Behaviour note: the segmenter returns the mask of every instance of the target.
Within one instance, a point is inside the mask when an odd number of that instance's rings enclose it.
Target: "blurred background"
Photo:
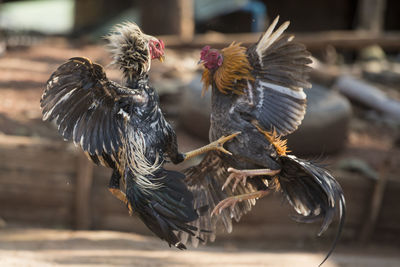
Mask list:
[[[343,187],[347,201],[348,215],[338,248],[325,266],[400,266],[400,102],[400,0],[337,0],[333,1],[257,0],[114,0],[36,0],[24,1],[0,0],[0,266],[105,265],[110,266],[317,266],[330,247],[337,229],[337,222],[321,237],[316,237],[320,224],[304,225],[290,220],[291,211],[279,194],[264,198],[235,226],[232,234],[221,233],[214,244],[185,252],[176,252],[161,241],[149,236],[149,232],[139,219],[129,216],[126,208],[108,192],[107,185],[111,173],[109,169],[93,166],[77,148],[63,141],[53,124],[42,122],[39,101],[47,79],[57,67],[70,57],[85,56],[105,66],[111,61],[103,39],[113,25],[127,20],[136,22],[147,33],[161,38],[166,43],[166,59],[164,63],[153,62],[150,74],[151,84],[158,90],[164,112],[177,131],[181,151],[188,151],[208,142],[210,95],[200,99],[201,84],[200,80],[201,70],[197,64],[200,49],[207,44],[220,49],[236,40],[247,46],[257,41],[261,33],[276,16],[280,14],[280,22],[291,20],[289,31],[313,53],[312,89],[306,90],[308,97],[307,114],[299,130],[288,137],[289,148],[295,155],[323,161]],[[118,70],[106,67],[107,76],[118,82],[122,80]],[[196,159],[184,165],[168,167],[177,170],[196,163]]]

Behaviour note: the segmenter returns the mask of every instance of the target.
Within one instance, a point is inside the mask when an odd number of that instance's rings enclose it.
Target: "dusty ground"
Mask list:
[[[181,266],[194,266],[198,267],[207,266],[272,266],[289,267],[318,266],[325,255],[310,252],[285,250],[279,249],[275,244],[273,249],[269,249],[267,244],[259,244],[244,248],[239,244],[232,244],[228,247],[214,246],[195,249],[191,248],[186,251],[178,251],[168,246],[155,238],[128,233],[105,231],[80,231],[37,229],[2,229],[0,233],[0,266],[118,266],[141,266],[145,267],[156,266],[170,267]],[[353,267],[394,267],[400,266],[400,251],[391,248],[377,247],[358,248],[352,247],[342,247],[323,266],[328,267],[344,266]]]

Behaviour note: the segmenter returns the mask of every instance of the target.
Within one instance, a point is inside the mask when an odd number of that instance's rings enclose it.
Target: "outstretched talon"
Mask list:
[[[234,178],[235,180],[234,184],[232,188],[232,192],[235,192],[235,190],[237,186],[241,181],[244,187],[245,186],[247,181],[247,174],[245,174],[240,170],[230,167],[229,169],[228,167],[228,172],[230,172],[230,174],[226,180],[222,187],[222,190],[224,190]]]
[[[228,172],[230,172],[230,174],[222,187],[222,190],[227,187],[232,180],[235,179],[235,180],[234,184],[232,188],[232,192],[234,192],[237,186],[241,181],[244,187],[245,186],[247,181],[247,178],[250,177],[264,175],[273,176],[279,173],[281,171],[279,170],[262,169],[244,170],[238,170],[234,168],[230,167],[229,169],[228,167]]]
[[[223,136],[221,137],[217,140],[209,144],[209,146],[212,148],[209,150],[215,149],[227,154],[232,155],[232,153],[226,150],[223,146],[227,141],[229,141],[234,138],[242,132],[239,131],[227,136]]]
[[[256,191],[251,193],[245,194],[229,197],[219,202],[216,207],[212,210],[211,216],[216,215],[214,214],[219,215],[224,209],[230,207],[231,211],[232,211],[237,203],[246,200],[253,199],[257,199],[263,197],[269,193],[269,191],[264,190],[266,191]]]
[[[227,150],[223,147],[224,144],[234,138],[242,132],[236,132],[228,136],[223,136],[217,140],[207,145],[195,150],[188,152],[184,154],[184,160],[187,160],[191,158],[202,154],[212,150],[217,150],[227,154],[232,155],[232,153]]]

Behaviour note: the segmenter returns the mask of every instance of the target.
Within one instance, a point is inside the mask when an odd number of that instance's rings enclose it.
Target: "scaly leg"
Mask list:
[[[230,207],[232,211],[237,203],[246,200],[253,199],[257,199],[265,196],[265,195],[269,194],[270,191],[265,190],[261,190],[259,191],[253,192],[246,194],[245,194],[229,197],[219,202],[212,212],[211,215],[212,216],[215,214],[219,215],[224,209]]]
[[[232,192],[234,192],[237,186],[241,181],[244,187],[245,185],[248,177],[258,176],[263,175],[273,176],[279,173],[280,171],[281,170],[261,169],[240,170],[238,170],[234,168],[231,167],[227,169],[229,170],[227,171],[231,173],[222,187],[222,191],[233,179],[235,179],[234,186],[233,184]]]
[[[207,152],[213,150],[218,150],[222,152],[227,154],[232,155],[232,153],[226,150],[223,146],[225,142],[229,141],[234,138],[242,132],[237,132],[228,136],[224,136],[213,142],[207,145],[195,150],[188,152],[184,154],[184,160],[188,160],[189,159]]]
[[[121,201],[127,206],[129,210],[129,213],[132,217],[133,213],[133,209],[127,198],[125,193],[120,190],[120,176],[117,171],[114,170],[112,175],[110,179],[109,186],[109,190],[115,197]]]

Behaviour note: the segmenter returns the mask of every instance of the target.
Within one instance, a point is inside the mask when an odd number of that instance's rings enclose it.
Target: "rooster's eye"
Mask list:
[[[156,48],[159,48],[160,46],[160,44],[158,43],[156,43]]]

